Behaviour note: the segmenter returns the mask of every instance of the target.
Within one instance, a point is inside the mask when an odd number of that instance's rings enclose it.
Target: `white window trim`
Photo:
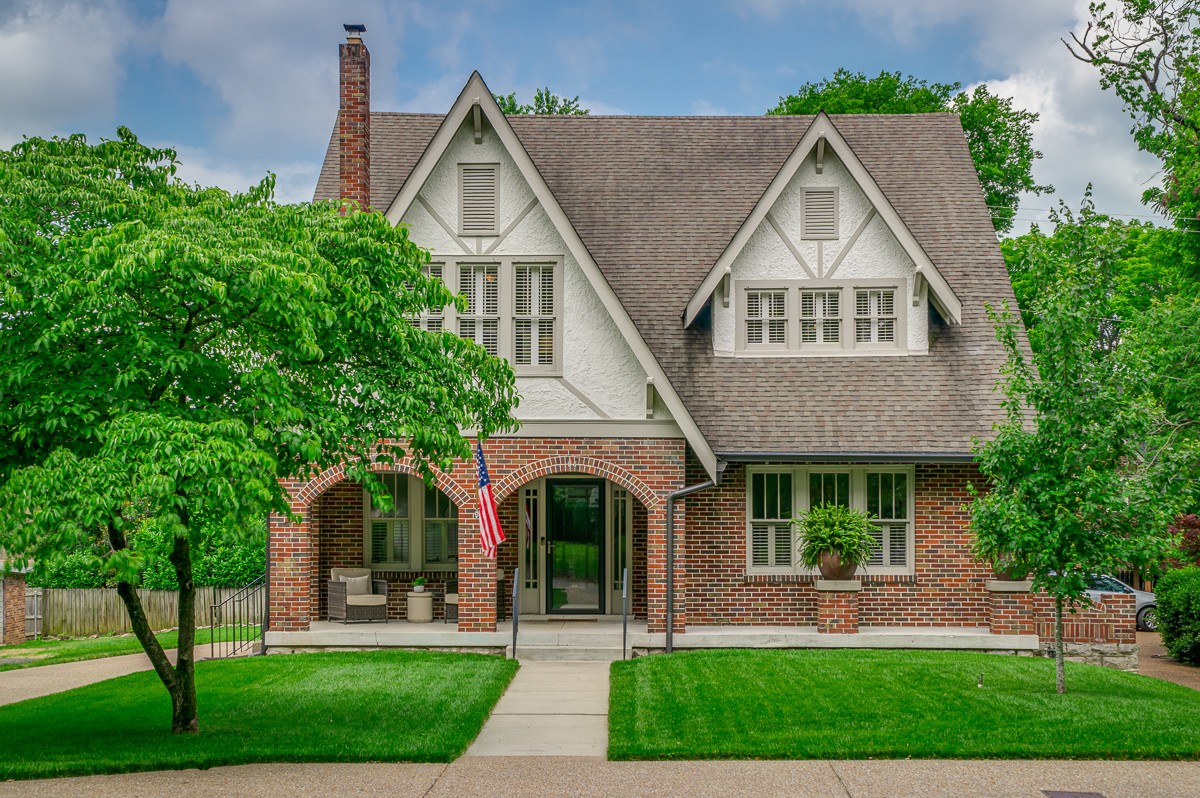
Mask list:
[[[535,255],[525,256],[491,256],[433,255],[432,260],[443,264],[443,280],[454,292],[459,284],[459,264],[497,264],[499,287],[498,305],[499,315],[497,354],[507,360],[512,367],[516,376],[563,376],[564,331],[563,314],[565,287],[564,257]],[[553,267],[555,292],[554,301],[554,326],[555,348],[553,363],[548,365],[519,365],[515,364],[515,264],[549,265]],[[458,333],[458,312],[452,304],[443,309],[443,329]]]
[[[363,566],[374,571],[391,572],[401,571],[422,572],[442,572],[455,573],[458,569],[457,563],[442,563],[428,564],[424,562],[425,536],[425,518],[424,499],[425,483],[418,477],[398,472],[382,472],[386,473],[396,473],[405,480],[408,488],[409,526],[409,561],[372,562],[371,551],[371,494],[364,486],[362,491],[363,499]],[[450,503],[456,507],[452,498]]]
[[[737,330],[737,348],[744,351],[785,353],[793,347],[793,327],[792,320],[796,313],[792,306],[796,293],[784,287],[776,287],[769,285],[761,286],[743,286],[738,293]],[[749,343],[747,332],[749,293],[754,291],[783,291],[785,296],[785,340],[783,344],[760,343]]]
[[[878,355],[909,355],[907,335],[908,316],[911,311],[905,299],[908,295],[908,280],[904,278],[887,278],[834,280],[758,279],[733,281],[732,290],[737,297],[736,308],[734,357],[814,357]],[[748,345],[746,340],[747,292],[759,290],[786,290],[787,324],[786,346],[772,345]],[[855,289],[893,289],[896,314],[895,341],[891,343],[855,343]],[[839,291],[841,341],[837,344],[819,343],[801,344],[800,291]]]
[[[477,238],[496,237],[498,233],[500,210],[500,164],[496,162],[486,162],[482,163],[458,163],[458,234],[465,238]],[[489,167],[493,169],[495,177],[493,197],[493,227],[486,231],[464,231],[464,168]]]
[[[850,507],[866,510],[866,473],[904,473],[908,476],[907,508],[908,518],[906,546],[906,564],[902,566],[864,566],[861,572],[867,576],[886,575],[913,575],[915,571],[915,467],[910,465],[809,465],[805,466],[747,466],[745,482],[745,563],[747,575],[815,575],[818,571],[801,566],[798,561],[796,536],[792,541],[793,547],[792,566],[776,567],[754,566],[753,561],[751,475],[757,473],[791,473],[793,477],[793,510],[798,515],[809,510],[809,474],[813,472],[822,473],[850,473]]]

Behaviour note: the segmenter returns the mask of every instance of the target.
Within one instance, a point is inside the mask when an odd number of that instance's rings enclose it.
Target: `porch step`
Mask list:
[[[609,662],[621,660],[623,651],[619,645],[614,647],[589,645],[518,645],[517,660],[522,661],[569,662],[573,661],[592,662]],[[506,649],[506,657],[512,659],[514,655],[510,644]]]

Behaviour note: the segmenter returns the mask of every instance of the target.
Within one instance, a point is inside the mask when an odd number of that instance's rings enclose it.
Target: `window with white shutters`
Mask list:
[[[896,567],[906,567],[909,563],[909,549],[908,473],[902,472],[868,472],[866,474],[866,511],[875,517],[876,539],[880,545],[874,552],[868,565]]]
[[[446,494],[417,477],[399,473],[381,473],[377,475],[391,499],[391,509],[384,510],[376,497],[364,491],[365,563],[380,570],[402,569],[413,570],[452,570],[456,568],[458,557],[458,513],[456,505]]]
[[[883,466],[799,466],[792,468],[750,466],[747,476],[747,567],[749,572],[808,574],[807,570],[796,561],[793,551],[794,535],[790,522],[792,516],[822,505],[838,505],[865,511],[871,515],[876,539],[880,544],[867,564],[867,573],[886,574],[912,574],[914,564],[912,504],[913,469],[909,467]]]
[[[800,315],[801,345],[835,345],[841,342],[840,290],[801,290]]]
[[[459,292],[467,299],[467,309],[458,315],[458,334],[479,344],[490,354],[499,355],[499,263],[459,263]]]
[[[787,342],[787,299],[785,290],[747,290],[745,297],[746,301],[745,308],[746,346],[784,346]]]
[[[513,364],[519,366],[554,367],[556,354],[555,277],[556,270],[553,263],[541,264],[514,264],[513,269]]]
[[[896,339],[896,324],[895,293],[893,289],[856,289],[855,294],[855,343],[894,343]]]
[[[497,164],[460,164],[460,234],[464,236],[493,236],[497,234],[498,168]]]
[[[792,548],[793,530],[791,521],[793,516],[793,474],[789,471],[766,471],[750,473],[750,516],[749,523],[751,566],[759,568],[791,567],[793,562]]]
[[[802,190],[801,238],[808,240],[830,240],[838,238],[838,191],[836,187],[810,187]]]

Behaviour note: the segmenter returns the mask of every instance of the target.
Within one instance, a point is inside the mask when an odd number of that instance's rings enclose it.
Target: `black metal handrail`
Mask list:
[[[519,617],[519,602],[520,570],[518,566],[514,571],[512,614],[512,659],[517,660],[517,648]]]
[[[255,643],[259,643],[259,654],[266,654],[264,632],[267,626],[266,573],[259,577],[223,600],[210,606],[210,655],[212,659],[236,656],[249,650]]]

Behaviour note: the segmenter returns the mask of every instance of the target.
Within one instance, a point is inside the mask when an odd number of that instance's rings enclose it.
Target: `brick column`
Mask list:
[[[652,633],[662,633],[666,631],[666,513],[664,500],[647,513],[646,551],[647,630]],[[686,630],[685,617],[686,605],[683,591],[684,577],[681,552],[685,538],[681,522],[683,515],[680,507],[676,506],[675,540],[676,546],[675,570],[674,574],[675,580],[674,630],[678,633]]]
[[[7,645],[16,645],[26,642],[26,614],[25,594],[26,580],[24,574],[8,574],[0,578],[3,592],[2,601],[4,617],[3,634],[0,644]]]
[[[459,600],[458,631],[496,631],[496,575],[497,561],[484,557],[479,533],[478,506],[473,502],[470,508],[460,508],[459,518],[458,557]]]
[[[819,579],[815,584],[818,600],[818,632],[824,634],[857,634],[859,625],[859,605],[858,596],[861,589],[861,582],[857,580],[829,580]]]
[[[991,634],[1033,634],[1037,632],[1030,580],[1016,581],[988,580],[986,584],[988,595],[988,618]]]
[[[313,600],[312,591],[315,562],[311,546],[311,532],[309,526],[311,508],[294,501],[292,511],[300,516],[299,522],[292,522],[283,516],[271,515],[269,522],[268,550],[269,562],[269,624],[272,631],[308,631],[312,616]]]

